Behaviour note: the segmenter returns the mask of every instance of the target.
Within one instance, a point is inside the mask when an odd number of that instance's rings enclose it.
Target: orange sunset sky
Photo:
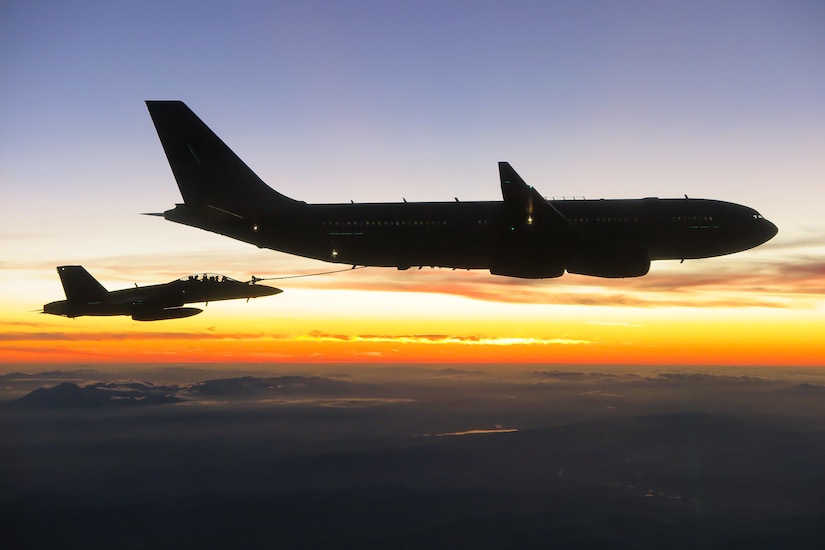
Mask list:
[[[242,9],[149,6],[143,9],[90,2],[74,8],[16,3],[0,7],[0,128],[0,366],[8,370],[24,364],[393,362],[398,363],[757,365],[825,366],[825,42],[823,9],[815,3],[586,3],[524,3],[502,10],[496,2],[436,3],[423,7],[373,6],[366,19],[336,4]],[[496,161],[507,160],[545,196],[577,195],[589,198],[700,197],[732,201],[754,207],[779,227],[779,235],[760,248],[727,257],[684,262],[655,262],[646,278],[613,280],[573,276],[537,281],[496,277],[484,272],[370,268],[322,276],[268,281],[285,293],[262,299],[208,304],[203,314],[185,319],[140,324],[126,317],[65,319],[36,313],[44,303],[64,298],[54,266],[81,263],[110,290],[169,281],[190,273],[218,272],[240,280],[325,272],[337,266],[265,250],[138,213],[169,210],[181,198],[143,103],[145,99],[183,99],[269,186],[306,202],[500,200]]]

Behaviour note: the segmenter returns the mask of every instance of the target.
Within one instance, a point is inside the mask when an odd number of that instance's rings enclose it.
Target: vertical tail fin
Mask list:
[[[59,275],[68,301],[82,303],[105,302],[109,293],[102,285],[81,266],[76,266],[59,266],[57,269]]]
[[[240,217],[253,217],[267,210],[299,203],[277,192],[265,184],[244,162],[181,101],[145,101],[185,203],[193,207],[208,207]]]

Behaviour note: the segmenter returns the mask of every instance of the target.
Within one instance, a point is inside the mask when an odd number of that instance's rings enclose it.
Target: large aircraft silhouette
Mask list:
[[[43,313],[69,317],[130,315],[135,321],[149,321],[173,319],[188,317],[201,313],[202,309],[191,307],[181,307],[185,304],[244,298],[251,298],[280,294],[282,290],[269,286],[240,282],[225,276],[207,273],[187,276],[168,283],[108,291],[80,265],[56,267],[67,298],[43,305]]]
[[[651,260],[704,258],[739,252],[762,244],[776,235],[778,229],[755,210],[735,203],[704,199],[566,200],[547,200],[525,182],[507,162],[499,162],[503,201],[340,204],[309,204],[286,197],[268,186],[184,104],[179,101],[147,101],[147,106],[184,201],[158,216],[263,247],[323,261],[361,266],[382,266],[403,269],[426,266],[467,269],[487,269],[493,274],[526,278],[552,278],[568,273],[615,278],[647,275]]]

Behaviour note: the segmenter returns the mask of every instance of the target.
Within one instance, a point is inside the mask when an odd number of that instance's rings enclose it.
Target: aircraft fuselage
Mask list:
[[[751,208],[728,202],[704,199],[667,199],[649,198],[632,200],[578,200],[548,201],[570,224],[548,223],[541,215],[509,210],[503,201],[472,202],[333,204],[300,205],[268,217],[264,212],[250,219],[224,219],[204,224],[205,216],[183,204],[165,213],[166,219],[202,228],[262,247],[320,260],[351,265],[395,267],[399,269],[422,266],[468,269],[488,269],[498,274],[531,277],[557,277],[565,271],[611,277],[645,275],[651,260],[707,258],[742,251],[763,243],[776,233],[776,227]]]
[[[557,277],[566,272],[605,277],[632,277],[647,274],[652,260],[705,258],[742,251],[764,243],[776,234],[777,228],[751,208],[732,203],[705,199],[547,200],[526,184],[507,162],[498,163],[503,201],[334,204],[309,204],[286,197],[267,185],[181,101],[148,101],[148,108],[185,203],[163,213],[166,219],[221,234],[262,247],[329,262],[363,266],[380,266],[404,269],[427,266],[463,269],[488,269],[494,274],[531,278]]]

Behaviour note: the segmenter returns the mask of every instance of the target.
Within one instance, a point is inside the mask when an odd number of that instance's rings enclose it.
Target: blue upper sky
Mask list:
[[[545,195],[583,195],[589,198],[692,195],[741,202],[758,209],[782,229],[775,243],[818,238],[825,234],[821,206],[825,201],[825,4],[815,1],[668,2],[646,1],[231,2],[34,2],[12,1],[0,5],[0,239],[5,269],[32,269],[122,255],[136,257],[246,246],[136,214],[169,208],[180,199],[143,102],[147,99],[183,99],[266,181],[283,193],[310,202],[481,199],[499,199],[497,160],[507,160]],[[181,265],[182,273],[201,266]]]

